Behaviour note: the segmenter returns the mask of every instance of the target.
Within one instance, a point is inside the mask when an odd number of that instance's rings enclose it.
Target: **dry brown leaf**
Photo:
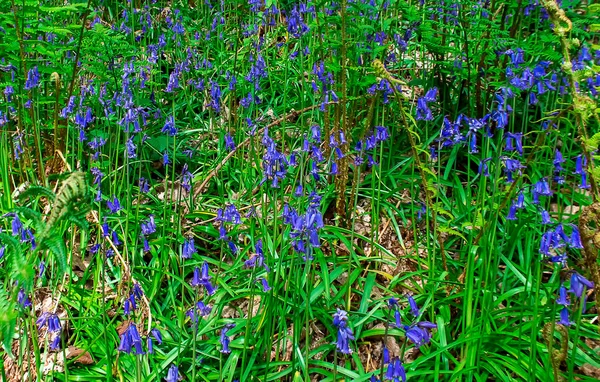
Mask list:
[[[84,350],[73,346],[69,346],[66,352],[66,358],[71,359],[76,358],[74,362],[86,365],[90,365],[94,363],[90,353]]]

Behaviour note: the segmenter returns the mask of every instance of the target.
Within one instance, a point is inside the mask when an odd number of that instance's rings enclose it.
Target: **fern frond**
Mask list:
[[[37,198],[43,196],[47,197],[52,202],[55,198],[55,194],[49,189],[45,187],[41,186],[34,186],[29,187],[18,195],[19,201],[23,201],[26,197],[33,198]]]
[[[53,204],[51,213],[46,223],[46,229],[43,236],[45,238],[49,232],[53,229],[54,226],[67,211],[70,204],[77,199],[84,197],[87,192],[87,187],[84,172],[73,172],[64,182],[59,191]]]
[[[2,338],[2,343],[3,347],[8,354],[8,356],[12,356],[11,347],[15,331],[17,315],[17,305],[9,297],[3,286],[0,290],[0,335]]]

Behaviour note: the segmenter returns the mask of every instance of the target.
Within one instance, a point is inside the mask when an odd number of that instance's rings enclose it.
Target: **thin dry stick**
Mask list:
[[[253,136],[248,137],[233,150],[226,155],[223,159],[209,174],[206,178],[199,186],[194,188],[193,199],[197,198],[201,193],[211,179],[216,176],[219,171],[227,162],[237,151],[241,147],[245,146],[250,143]],[[307,107],[298,111],[293,110],[284,116],[270,123],[266,126],[258,130],[257,134],[260,134],[264,132],[264,130],[275,126],[281,123],[286,120],[294,117],[321,106],[320,104]]]

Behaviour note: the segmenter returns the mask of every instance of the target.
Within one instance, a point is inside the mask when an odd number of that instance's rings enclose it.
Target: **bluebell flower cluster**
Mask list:
[[[301,215],[293,208],[286,204],[284,206],[282,215],[285,223],[291,225],[290,237],[292,240],[292,246],[295,251],[303,255],[303,259],[312,259],[309,249],[311,247],[319,247],[320,243],[318,233],[319,230],[324,227],[323,217],[319,209],[321,197],[314,192],[309,195],[309,205],[305,214]]]
[[[428,121],[433,119],[433,114],[430,108],[429,109],[429,104],[436,101],[438,92],[438,89],[435,87],[430,89],[426,92],[425,96],[418,98],[417,103],[416,120],[424,120]]]
[[[40,316],[36,321],[37,328],[40,330],[45,327],[47,327],[47,332],[50,337],[50,350],[58,350],[60,346],[62,328],[60,320],[56,314],[47,312],[43,312]]]
[[[348,317],[347,312],[338,308],[336,313],[333,316],[333,326],[337,328],[336,350],[344,354],[351,354],[353,349],[350,349],[350,341],[355,339],[352,330],[348,326]]]
[[[198,287],[203,286],[206,290],[206,292],[209,296],[214,294],[216,290],[216,287],[212,285],[211,281],[211,277],[209,274],[209,266],[207,262],[204,262],[201,268],[195,267],[192,280],[190,284],[194,287]]]
[[[195,247],[194,239],[195,238],[191,237],[189,239],[185,239],[182,248],[182,258],[187,259],[191,259],[193,255],[197,253],[197,251]]]
[[[304,19],[308,12],[314,12],[314,6],[309,7],[304,3],[300,3],[292,8],[287,20],[287,31],[291,34],[296,38],[300,38],[304,35],[309,32],[310,29],[306,23]]]
[[[565,251],[566,248],[580,249],[584,248],[581,242],[580,234],[577,226],[571,224],[571,235],[566,234],[562,223],[559,223],[556,227],[545,232],[542,236],[540,244],[539,252],[548,258],[552,262],[566,265],[567,255]]]
[[[155,233],[157,228],[155,223],[154,216],[154,215],[150,214],[147,221],[141,223],[140,225],[141,229],[141,233],[144,250],[145,252],[149,252],[150,250],[149,244],[147,239],[151,234]]]
[[[255,253],[251,255],[249,259],[244,262],[244,265],[249,268],[253,268],[257,266],[261,266],[264,267],[265,271],[268,272],[270,271],[268,266],[266,263],[263,248],[263,243],[261,239],[258,239],[255,245]]]
[[[141,338],[135,323],[131,322],[121,335],[120,338],[120,343],[117,350],[129,354],[133,353],[135,355],[141,355],[145,354],[142,344],[142,338]]]
[[[572,270],[570,281],[570,287],[568,291],[563,282],[559,289],[559,296],[555,302],[562,307],[560,311],[558,324],[566,326],[570,326],[574,323],[569,318],[569,311],[568,307],[572,304],[567,293],[572,293],[573,298],[582,299],[583,296],[583,311],[585,311],[586,300],[585,291],[587,289],[591,290],[595,287],[594,283],[588,280],[580,274]]]
[[[20,308],[24,309],[28,308],[32,306],[32,304],[28,296],[23,288],[20,288],[17,297],[17,301],[19,305]],[[0,247],[0,252],[3,252],[5,248],[3,245],[1,249]],[[0,256],[1,260],[2,256]]]
[[[271,187],[278,188],[280,183],[285,177],[288,171],[289,162],[284,154],[277,150],[277,145],[273,139],[268,134],[268,129],[265,129],[262,141],[262,143],[266,150],[263,156],[262,161],[263,177],[260,183],[261,185],[268,180],[271,182]]]
[[[186,316],[189,317],[192,325],[192,327],[196,328],[201,317],[206,317],[210,314],[212,310],[212,306],[206,304],[202,301],[198,301],[194,306],[186,311]]]
[[[229,347],[230,341],[231,341],[228,335],[229,331],[236,326],[234,323],[229,323],[225,325],[221,331],[220,338],[221,348],[220,352],[224,354],[228,354],[231,353],[231,349]]]
[[[31,249],[35,250],[37,246],[36,242],[35,237],[31,229],[24,226],[17,213],[13,212],[10,212],[1,216],[5,217],[12,217],[11,226],[11,232],[13,236],[18,236],[21,243],[28,243],[31,245]],[[5,249],[2,252],[4,253]]]
[[[137,309],[137,300],[141,299],[143,295],[143,292],[140,285],[137,283],[135,283],[129,296],[126,300],[125,298],[124,307],[124,315],[129,315],[133,312],[131,311]]]

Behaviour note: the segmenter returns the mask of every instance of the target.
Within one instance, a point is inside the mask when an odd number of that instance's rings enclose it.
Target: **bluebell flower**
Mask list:
[[[3,216],[8,217],[13,217],[11,224],[12,235],[16,236],[21,234],[22,228],[23,230],[23,225],[19,218],[19,216],[15,213],[8,213]]]
[[[517,210],[517,208],[516,203],[512,203],[509,209],[509,212],[506,218],[508,220],[517,220],[516,214]]]
[[[175,125],[174,116],[168,116],[163,127],[160,132],[167,134],[171,136],[175,136],[177,133],[177,129]]]
[[[155,232],[156,232],[156,225],[154,219],[154,215],[151,214],[146,222],[142,222],[141,225],[141,231],[143,235],[149,235]]]
[[[235,143],[232,137],[228,132],[225,136],[224,140],[225,142],[225,147],[230,151],[234,151],[236,148]]]
[[[338,351],[344,354],[351,354],[352,352],[349,346],[349,341],[355,339],[351,329],[348,326],[348,319],[347,312],[338,308],[336,313],[333,316],[333,325],[338,328],[337,336],[336,347]]]
[[[336,162],[332,162],[331,164],[330,175],[337,175],[338,173],[338,166]]]
[[[397,356],[394,361],[393,359],[389,364],[385,375],[385,379],[393,381],[399,381],[406,382],[406,373],[403,365],[400,359]]]
[[[504,157],[500,159],[503,159],[505,166],[505,170],[507,177],[507,183],[511,183],[514,181],[513,176],[514,173],[521,174],[521,169],[525,168],[525,166],[523,166],[519,160]]]
[[[163,340],[161,332],[156,328],[153,328],[151,331],[151,333],[158,343],[160,345],[162,344]]]
[[[221,96],[221,90],[217,82],[213,81],[211,81],[210,96],[211,96],[209,104],[209,107],[213,108],[216,113],[220,113],[221,108],[220,104]]]
[[[195,267],[193,273],[192,281],[190,283],[191,286],[196,287],[200,286],[201,284],[200,279],[201,271],[199,267]]]
[[[552,242],[554,234],[554,231],[551,230],[546,232],[542,235],[542,239],[541,239],[539,252],[547,256],[550,256],[550,251],[552,247]]]
[[[572,233],[570,237],[570,240],[568,240],[569,244],[572,248],[583,249],[583,244],[582,244],[579,230],[577,226],[573,224],[571,224],[572,229]]]
[[[423,217],[423,216],[427,211],[427,207],[424,202],[420,202],[420,207],[417,211],[417,220],[421,220]]]
[[[223,219],[224,221],[229,222],[233,224],[238,225],[242,223],[241,218],[241,216],[238,211],[234,204],[228,204],[225,208],[223,215]]]
[[[200,301],[199,302],[195,304],[193,308],[191,308],[186,312],[186,316],[189,317],[193,326],[196,326],[198,322],[199,317],[204,317],[209,315],[212,310],[212,307],[204,304],[204,302]]]
[[[270,287],[266,278],[262,277],[258,279],[261,281],[263,288],[263,292],[265,292],[265,293],[271,290],[271,287]]]
[[[544,225],[551,224],[552,222],[548,211],[544,209],[542,209],[541,212],[541,216],[542,220],[541,224]]]
[[[553,240],[553,245],[556,247],[561,246],[559,247],[564,247],[566,243],[570,243],[570,239],[566,234],[563,227],[562,223],[558,223],[554,231],[554,238],[555,236],[556,238],[557,234],[561,241],[557,242],[557,238]]]
[[[586,173],[582,173],[581,175],[580,173],[581,181],[579,187],[581,189],[588,189],[591,187],[587,182],[587,175]]]
[[[122,244],[119,239],[118,234],[115,230],[112,230],[111,235],[113,243],[116,246],[118,246]]]
[[[228,331],[234,327],[235,327],[235,323],[230,323],[225,325],[223,329],[221,331],[220,338],[220,342],[222,347],[220,351],[220,352],[224,354],[228,354],[232,352],[231,351],[229,347],[230,342],[230,338],[227,335]]]
[[[586,174],[585,169],[585,168],[587,164],[587,159],[584,155],[580,155],[576,157],[576,163],[575,165],[576,169],[574,173],[575,174],[584,175]]]
[[[550,188],[549,184],[546,178],[542,178],[542,179],[534,184],[532,190],[533,198],[532,202],[535,204],[539,204],[539,197],[540,195],[545,196],[552,196],[552,192]]]
[[[420,315],[420,311],[415,300],[414,299],[410,294],[407,294],[406,296],[408,300],[411,311],[414,317],[418,317]]]
[[[387,140],[390,137],[389,132],[387,128],[383,126],[376,126],[375,129],[375,136],[378,142],[382,142]]]
[[[145,178],[141,177],[138,181],[138,185],[140,192],[144,193],[148,193],[149,191],[149,184],[147,180]]]
[[[204,317],[208,316],[211,312],[212,311],[212,307],[208,305],[204,304],[204,302],[200,301],[196,303],[196,309],[200,315],[200,316]]]
[[[489,169],[487,163],[487,162],[491,161],[492,158],[490,157],[488,158],[486,158],[480,161],[479,165],[478,172],[480,175],[488,177],[490,175],[489,173]]]
[[[30,90],[39,85],[40,81],[40,77],[37,66],[34,66],[33,68],[28,71],[27,78],[24,86],[25,90]]]
[[[184,242],[182,250],[182,256],[184,259],[188,259],[192,258],[193,254],[197,253],[194,243],[194,240],[191,236],[188,240],[184,240]]]
[[[113,200],[107,200],[107,206],[112,214],[116,213],[122,209],[122,207],[117,197],[115,196],[113,196]]]
[[[143,297],[144,294],[142,289],[139,283],[135,282],[132,289],[133,296],[138,299]]]
[[[61,338],[60,334],[56,335],[55,335],[49,346],[49,349],[52,350],[57,350],[60,348],[60,344]]]
[[[524,51],[520,48],[516,48],[515,50],[510,49],[505,52],[505,54],[509,56],[511,60],[512,65],[516,68],[518,68],[520,64],[524,63],[523,55]]]
[[[525,207],[524,204],[524,196],[523,192],[519,192],[517,199],[515,203],[516,208],[521,209],[522,209]]]
[[[403,327],[401,317],[400,311],[397,308],[394,313],[395,323],[396,327],[398,328],[402,328]]]
[[[166,382],[178,382],[180,378],[179,377],[178,367],[175,365],[171,365],[171,366],[168,371],[166,378],[165,377]]]
[[[431,110],[429,108],[427,103],[423,97],[422,97],[418,99],[417,104],[416,116],[416,120],[424,120],[428,121],[433,119],[433,115]]]
[[[588,280],[577,272],[573,272],[571,276],[571,284],[569,292],[574,294],[577,298],[581,298],[586,287],[589,289],[594,289],[594,283]]]
[[[438,327],[437,325],[427,321],[422,321],[415,324],[411,326],[405,326],[406,335],[409,340],[415,344],[416,348],[418,348],[425,344],[429,343],[431,337],[430,330]]]
[[[522,141],[523,133],[514,133],[508,132],[506,135],[506,145],[505,150],[510,151],[515,151],[515,150],[520,154],[518,155],[523,155],[523,148]],[[515,146],[513,148],[513,141]]]
[[[131,136],[127,141],[125,145],[126,145],[126,147],[128,158],[133,159],[137,158],[137,154],[136,152],[137,148],[135,144],[133,143],[133,139]],[[96,160],[97,159],[97,155],[93,158]]]
[[[22,147],[22,134],[19,134],[14,140],[14,155],[16,160],[20,160],[20,154],[24,153],[24,149]],[[0,111],[0,127],[6,124],[7,122],[6,115],[2,116],[2,114]]]
[[[47,326],[48,331],[54,333],[59,333],[62,329],[60,322],[60,320],[56,314],[47,312],[45,312],[36,320],[36,324],[39,330],[45,326]]]
[[[19,293],[18,291],[17,301],[20,306],[24,309],[32,306],[32,304],[28,297],[23,288],[20,288]]]
[[[11,85],[7,85],[4,91],[4,93],[7,99],[7,102],[11,103],[11,97],[14,93],[14,89]]]
[[[153,342],[151,337],[149,336],[147,336],[147,354],[154,354]]]
[[[217,288],[212,285],[211,281],[211,277],[209,274],[209,266],[207,262],[204,262],[202,266],[201,271],[200,277],[198,281],[199,285],[200,285],[204,286],[206,290],[208,295],[212,295],[215,293],[216,289]]]
[[[459,115],[455,122],[451,122],[445,115],[442,125],[440,136],[436,141],[441,142],[441,147],[450,147],[462,142],[467,138],[463,135],[460,130],[461,124],[465,116]]]
[[[432,88],[428,90],[423,98],[424,98],[426,102],[432,102],[436,101],[438,93],[438,89],[435,87]]]
[[[189,193],[191,190],[191,183],[193,179],[193,174],[188,170],[188,166],[186,162],[182,170],[182,176],[181,187]]]
[[[233,241],[229,240],[227,243],[230,250],[233,254],[237,254],[239,252],[239,248],[237,246]]]
[[[566,326],[570,326],[574,323],[573,322],[569,320],[569,312],[567,308],[565,307],[564,306],[561,310],[560,315],[560,320],[556,323],[558,324]]]
[[[120,344],[118,350],[129,354],[133,351],[135,355],[139,355],[144,354],[142,346],[142,340],[140,336],[136,326],[134,323],[130,323],[128,327],[121,336],[120,340]]]
[[[565,307],[570,305],[570,302],[567,295],[568,290],[566,288],[562,283],[561,286],[559,290],[559,297],[557,298],[556,303]]]

